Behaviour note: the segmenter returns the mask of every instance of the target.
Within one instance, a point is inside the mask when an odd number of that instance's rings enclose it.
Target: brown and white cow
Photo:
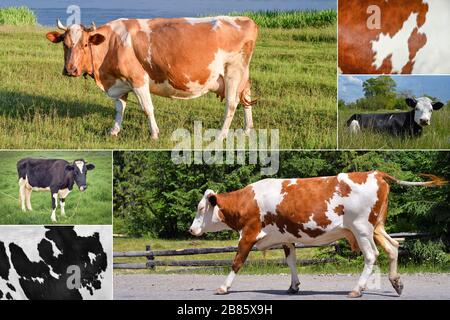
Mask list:
[[[336,176],[295,179],[266,179],[253,183],[242,189],[230,193],[217,194],[210,190],[206,191],[198,206],[196,216],[189,230],[192,235],[199,236],[206,232],[215,232],[228,229],[237,230],[240,234],[238,250],[232,265],[232,270],[223,285],[217,290],[217,294],[226,294],[231,286],[236,274],[244,263],[253,245],[262,250],[281,244],[285,248],[286,259],[291,271],[291,283],[288,293],[296,293],[299,289],[299,281],[296,268],[295,243],[314,245],[327,244],[342,238],[347,238],[354,250],[362,250],[365,262],[364,269],[357,284],[350,293],[349,297],[360,297],[379,253],[376,244],[380,245],[388,254],[390,261],[389,279],[397,293],[401,294],[403,285],[397,272],[398,243],[387,234],[384,227],[387,218],[389,186],[388,181],[407,186],[438,186],[446,182],[434,176],[429,175],[433,180],[425,182],[412,182],[402,181],[379,171],[370,172],[341,173]]]
[[[338,33],[339,65],[340,71],[346,74],[389,74],[393,73],[414,74],[450,74],[450,41],[448,35],[450,24],[448,17],[450,10],[450,1],[445,0],[343,0],[338,3],[339,28]]]
[[[245,117],[245,129],[247,134],[253,126],[249,76],[249,66],[257,38],[258,28],[254,21],[246,17],[236,17],[221,16],[204,18],[144,19],[121,19],[112,21],[98,28],[94,24],[89,28],[79,25],[64,26],[58,19],[57,26],[65,33],[51,32],[47,33],[46,38],[54,43],[63,42],[65,60],[63,74],[76,77],[87,74],[94,78],[97,86],[115,100],[116,116],[114,125],[110,132],[115,137],[121,129],[128,93],[134,92],[149,120],[152,139],[157,139],[159,134],[150,93],[166,97],[181,99],[189,99],[199,97],[210,91],[226,101],[226,109],[224,122],[219,138],[222,139],[226,137],[237,106],[240,102],[244,105]]]

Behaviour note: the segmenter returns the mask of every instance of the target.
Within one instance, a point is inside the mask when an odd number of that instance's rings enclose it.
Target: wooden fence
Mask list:
[[[170,250],[152,250],[150,245],[147,245],[144,251],[114,252],[113,255],[114,258],[135,258],[146,257],[146,263],[114,263],[114,269],[139,269],[154,268],[158,266],[191,267],[231,266],[232,260],[156,260],[156,257],[178,256],[201,255],[217,253],[225,253],[236,252],[239,247],[235,246],[210,248],[197,248]],[[427,234],[419,233],[393,233],[389,236],[402,242],[405,238],[418,238],[427,236]],[[297,265],[309,265],[327,263],[336,261],[332,258],[318,259],[298,260]],[[338,243],[332,243],[325,245],[317,246],[297,244],[295,247],[299,249],[321,247],[334,247],[338,253],[340,249]],[[251,260],[251,263],[269,263],[279,265],[285,265],[285,259],[274,259],[266,260],[260,259],[258,260]],[[267,250],[280,250],[283,246],[275,246]],[[259,251],[254,246],[251,251]]]

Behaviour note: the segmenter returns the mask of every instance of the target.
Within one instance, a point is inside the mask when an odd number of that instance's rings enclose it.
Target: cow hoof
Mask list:
[[[360,291],[356,291],[354,290],[350,292],[347,297],[350,298],[358,298],[362,296],[362,292]]]
[[[397,278],[397,279],[391,281],[391,283],[393,287],[399,296],[401,296],[404,286],[400,279],[401,278]]]
[[[299,288],[293,288],[291,287],[287,290],[287,294],[291,295],[298,294],[299,292]]]
[[[152,134],[151,137],[152,140],[158,140],[159,138],[159,133],[154,133],[156,134]]]
[[[114,128],[112,128],[109,132],[110,136],[115,137],[117,137],[120,131],[120,129]]]
[[[228,294],[228,290],[225,288],[221,287],[217,289],[215,293],[217,295],[223,295]]]

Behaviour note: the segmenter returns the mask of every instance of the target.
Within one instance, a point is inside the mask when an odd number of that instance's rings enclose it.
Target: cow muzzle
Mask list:
[[[78,69],[74,67],[75,68],[69,69],[68,70],[65,66],[62,73],[65,76],[74,77],[78,77],[82,75],[82,72],[78,71]]]
[[[189,233],[194,236],[198,236],[197,237],[202,235],[204,233],[200,230],[202,229],[194,228],[191,227],[189,230]]]
[[[420,125],[422,126],[426,126],[430,125],[430,120],[422,119],[420,119]]]
[[[88,188],[87,187],[85,184],[84,186],[80,186],[79,189],[82,193],[84,191]]]

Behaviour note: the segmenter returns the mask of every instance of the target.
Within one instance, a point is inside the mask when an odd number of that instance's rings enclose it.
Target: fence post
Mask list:
[[[147,267],[149,267],[153,269],[155,268],[155,265],[152,263],[149,262],[153,262],[155,258],[154,255],[148,255],[147,258]],[[151,251],[151,245],[146,245],[146,250],[147,252]]]

